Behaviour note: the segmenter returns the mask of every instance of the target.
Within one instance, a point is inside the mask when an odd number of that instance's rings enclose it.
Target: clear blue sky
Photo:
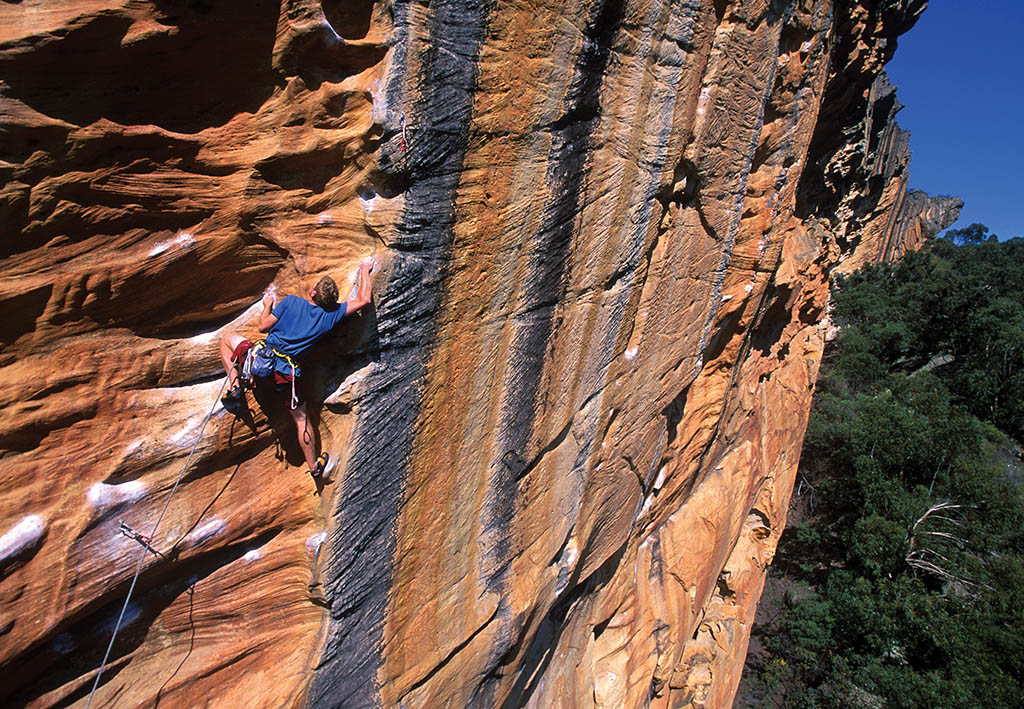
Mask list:
[[[898,86],[897,98],[905,106],[896,118],[901,127],[911,132],[910,187],[933,195],[948,194],[960,197],[965,203],[960,219],[951,228],[961,228],[975,222],[986,224],[1001,240],[1024,235],[1024,0],[932,0],[912,30],[900,37],[896,54],[887,67],[891,82]]]

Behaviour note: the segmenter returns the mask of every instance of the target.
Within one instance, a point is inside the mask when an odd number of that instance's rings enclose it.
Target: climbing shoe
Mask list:
[[[308,472],[313,478],[318,483],[323,481],[323,476],[329,457],[328,453],[325,451],[320,454],[316,461],[316,467]]]
[[[222,396],[221,401],[224,409],[237,416],[241,413],[244,407],[244,391],[240,385],[237,385]]]

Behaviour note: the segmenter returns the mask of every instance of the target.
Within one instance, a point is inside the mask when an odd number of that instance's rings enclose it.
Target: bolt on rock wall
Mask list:
[[[136,571],[139,576],[96,696],[96,705],[337,706],[724,706],[736,690],[753,613],[785,516],[821,352],[830,274],[912,249],[957,216],[959,201],[907,192],[908,142],[893,120],[898,104],[881,68],[926,4],[923,0],[612,0],[561,2],[305,0],[172,3],[21,0],[0,6],[0,277],[2,401],[0,405],[0,698],[10,704],[84,705]],[[217,337],[226,330],[253,334],[261,294],[303,293],[319,275],[333,274],[345,292],[365,256],[377,258],[373,306],[339,326],[310,356],[303,380],[323,448],[333,454],[332,484],[315,497],[285,411],[271,404],[238,421],[221,409]],[[118,531],[121,521],[151,539],[152,552]]]

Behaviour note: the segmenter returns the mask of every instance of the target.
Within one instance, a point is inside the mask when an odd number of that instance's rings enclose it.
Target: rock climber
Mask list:
[[[257,323],[258,332],[267,333],[266,340],[255,344],[238,333],[225,333],[220,340],[220,353],[228,378],[228,392],[221,398],[225,409],[237,414],[242,410],[245,395],[242,387],[249,375],[267,380],[272,376],[276,393],[290,396],[289,410],[296,427],[299,444],[311,475],[320,486],[328,458],[327,452],[316,455],[316,438],[310,428],[305,402],[301,400],[298,383],[301,372],[300,363],[304,355],[320,337],[327,333],[345,316],[354,313],[370,302],[372,259],[364,259],[359,268],[356,298],[339,304],[337,284],[328,276],[322,277],[308,293],[308,300],[296,295],[287,295],[275,306],[275,296],[271,294],[264,296],[262,312]]]

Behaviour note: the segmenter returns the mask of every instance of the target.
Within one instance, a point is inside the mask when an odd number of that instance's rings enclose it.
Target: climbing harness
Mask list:
[[[276,363],[275,358],[280,358],[291,367],[291,396],[290,405],[293,410],[297,408],[299,404],[296,389],[296,371],[301,371],[301,366],[288,355],[267,344],[265,339],[261,339],[251,345],[244,359],[241,374],[241,381],[251,388],[255,378],[270,377],[276,369]]]
[[[158,552],[150,546],[150,541],[154,536],[187,470],[205,430],[207,424],[215,411],[228,380],[225,378],[210,410],[204,419],[201,427],[184,465],[175,482],[160,514],[149,535],[145,536],[137,533],[122,522],[119,527],[119,532],[140,542],[143,547],[138,563],[123,606],[117,620],[109,643],[96,675],[87,703],[86,709],[90,707],[111,652],[118,632],[125,615],[148,552],[153,552],[162,557]],[[132,534],[125,534],[126,529]]]
[[[273,357],[264,351],[268,349],[264,338],[250,345],[246,353],[241,366],[240,379],[245,386],[251,388],[255,378],[271,376],[274,370],[274,362]]]

